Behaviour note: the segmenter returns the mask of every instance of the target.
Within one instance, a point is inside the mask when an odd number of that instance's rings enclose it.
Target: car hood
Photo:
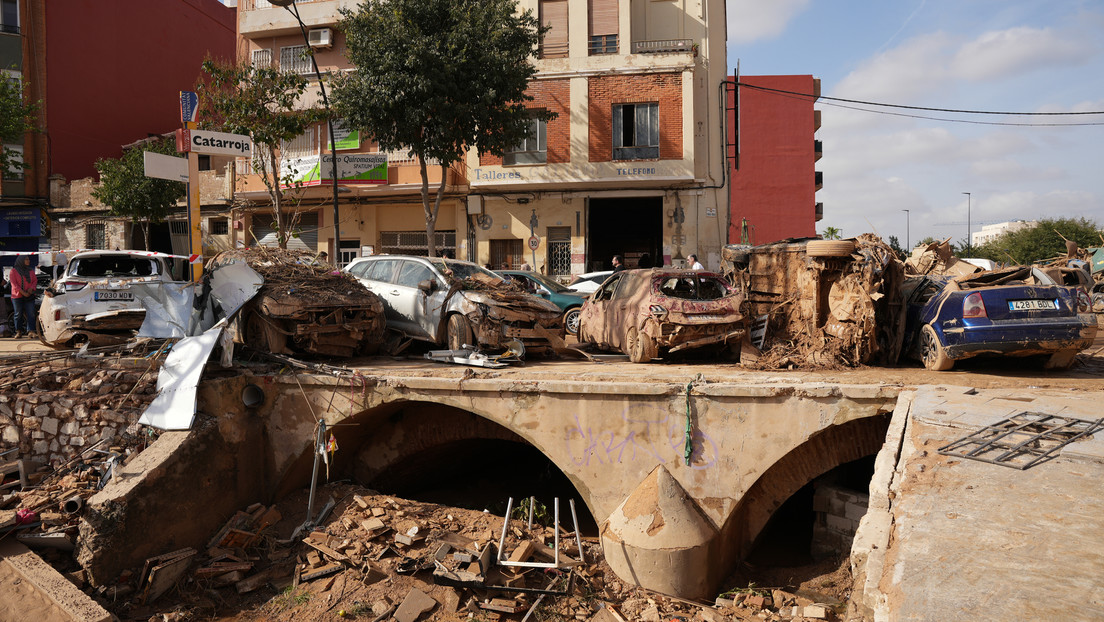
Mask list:
[[[529,311],[538,316],[542,316],[546,314],[557,315],[561,312],[558,306],[544,299],[520,292],[503,290],[483,290],[479,291],[468,290],[460,292],[462,296],[473,303],[486,305],[493,316],[497,309],[508,309],[515,312],[522,311]]]

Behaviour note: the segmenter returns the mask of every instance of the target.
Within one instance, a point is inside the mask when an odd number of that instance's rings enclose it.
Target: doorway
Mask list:
[[[638,268],[642,259],[646,267],[650,259],[652,266],[662,266],[663,200],[662,196],[650,197],[612,198],[591,198],[588,205],[587,230],[587,272],[612,270],[611,260],[613,255],[622,255],[626,268]]]

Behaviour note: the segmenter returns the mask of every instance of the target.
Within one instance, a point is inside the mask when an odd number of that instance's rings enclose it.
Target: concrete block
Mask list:
[[[804,607],[802,610],[802,616],[808,619],[821,620],[826,620],[828,613],[826,607],[818,605],[810,605]]]
[[[867,512],[867,504],[847,503],[845,507],[844,517],[851,520],[856,521],[860,520]]]
[[[854,533],[855,529],[855,522],[840,516],[829,514],[827,517],[827,525],[828,529],[841,533]]]

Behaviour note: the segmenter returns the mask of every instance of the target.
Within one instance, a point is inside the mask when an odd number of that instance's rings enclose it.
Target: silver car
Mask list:
[[[158,289],[168,287],[179,290],[188,283],[174,280],[169,262],[165,258],[121,251],[87,251],[73,255],[61,276],[47,289],[38,314],[39,334],[42,342],[55,348],[85,344],[97,345],[123,342],[133,336],[145,319],[147,301],[159,299]]]
[[[523,292],[492,272],[470,262],[447,259],[392,255],[382,255],[355,259],[343,269],[355,276],[383,301],[388,328],[413,338],[441,345],[456,350],[467,344],[503,349],[510,340],[519,340],[528,351],[546,349],[562,335],[561,310],[554,304]]]

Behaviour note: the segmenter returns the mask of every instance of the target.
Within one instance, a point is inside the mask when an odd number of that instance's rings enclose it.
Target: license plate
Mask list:
[[[126,300],[133,300],[133,294],[129,292],[115,291],[98,291],[94,293],[94,300],[99,301]]]
[[[1010,311],[1056,310],[1058,304],[1053,300],[1028,299],[1024,300],[1011,300],[1008,302]]]

